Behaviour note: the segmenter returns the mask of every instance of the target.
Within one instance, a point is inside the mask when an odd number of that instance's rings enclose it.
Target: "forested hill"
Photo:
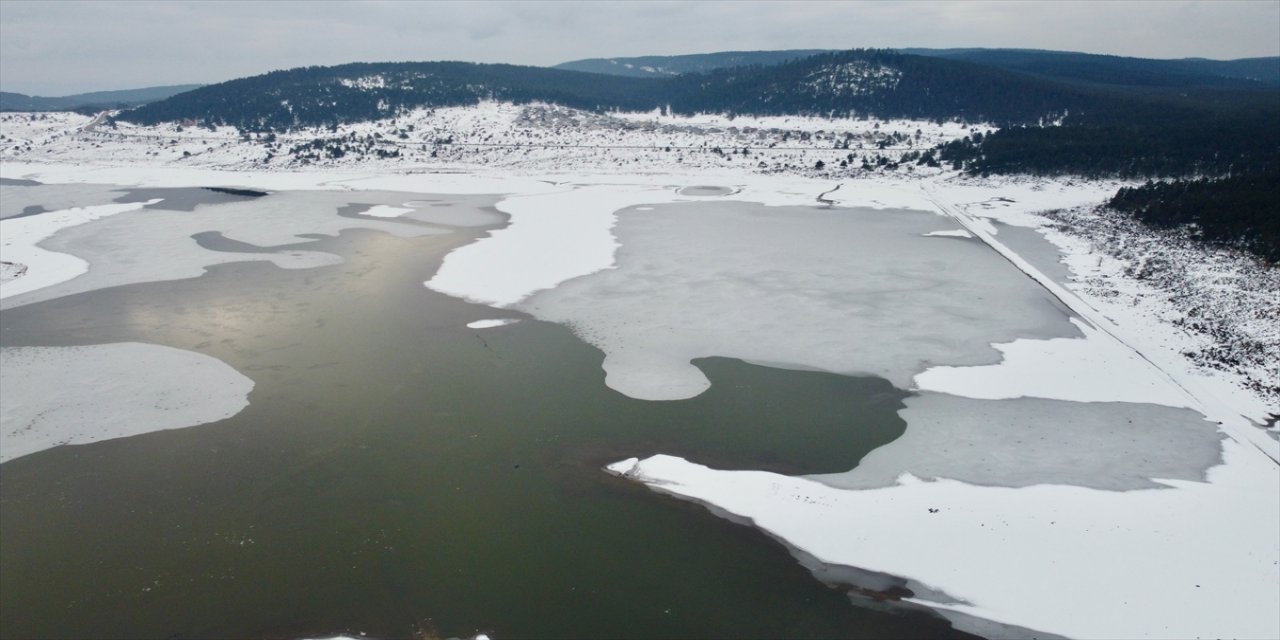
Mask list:
[[[1220,89],[1251,89],[1280,87],[1280,56],[1231,60],[1185,59],[1153,59],[1069,52],[1023,49],[956,48],[947,49],[903,48],[900,53],[964,61],[1076,84],[1122,86],[1145,90]],[[737,51],[671,56],[651,56],[585,59],[558,64],[554,68],[603,74],[639,77],[665,77],[688,73],[704,73],[724,68],[753,65],[774,65],[809,56],[834,51],[810,49],[774,51]]]
[[[1280,89],[1199,88],[1185,91],[1144,93],[1120,87],[1070,82],[959,60],[905,54],[889,50],[856,50],[821,54],[777,64],[737,67],[663,78],[635,78],[525,66],[455,62],[369,63],[290,69],[204,87],[119,114],[121,120],[143,124],[186,120],[206,125],[231,125],[246,131],[275,131],[390,118],[412,108],[470,105],[488,99],[525,103],[539,101],[594,111],[668,109],[676,113],[708,112],[747,115],[799,114],[834,117],[863,116],[991,123],[1002,129],[982,139],[961,140],[940,151],[940,158],[976,173],[1020,173],[1139,177],[1187,177],[1264,172],[1280,164]]]
[[[971,62],[1068,82],[1102,85],[1154,88],[1185,89],[1263,89],[1280,87],[1280,57],[1254,58],[1222,61],[1202,59],[1151,59],[1070,52],[1018,49],[902,49],[904,53]]]
[[[690,73],[703,73],[724,68],[757,65],[768,66],[832,51],[820,49],[798,49],[774,51],[733,51],[698,54],[663,56],[647,56],[620,58],[600,58],[577,60],[558,64],[552,68],[593,73],[637,77],[665,77]]]
[[[797,114],[836,116],[864,115],[1029,125],[1064,114],[1101,111],[1114,105],[1109,97],[1033,77],[965,62],[909,55],[883,50],[855,50],[822,54],[775,65],[738,67],[665,78],[632,78],[526,66],[454,62],[366,63],[293,69],[211,85],[121,114],[122,120],[144,124],[183,120],[230,125],[254,132],[388,118],[411,108],[468,105],[488,98],[523,103],[539,100],[589,110],[669,108],[676,113],[715,112],[758,115]]]
[[[649,109],[664,95],[656,81],[590,74],[537,67],[445,61],[439,62],[357,63],[328,67],[310,67],[282,70],[208,86],[120,114],[118,119],[143,124],[186,120],[215,125],[231,125],[247,131],[284,130],[390,118],[407,109],[470,105],[486,99],[516,102],[544,101],[591,110],[610,108]]]

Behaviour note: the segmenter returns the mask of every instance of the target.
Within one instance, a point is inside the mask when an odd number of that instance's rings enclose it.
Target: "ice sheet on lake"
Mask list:
[[[702,392],[710,384],[690,360],[710,356],[733,357],[760,364],[885,377],[900,388],[911,388],[912,377],[935,363],[993,364],[1001,358],[990,343],[1022,337],[1080,336],[1053,298],[980,243],[938,241],[921,235],[954,224],[936,214],[922,211],[802,207],[769,207],[737,201],[654,206],[652,211],[629,210],[618,213],[616,267],[578,278],[537,294],[515,307],[539,318],[568,325],[585,340],[605,351],[606,384],[631,397],[654,400],[687,398]]]
[[[908,398],[899,416],[908,424],[902,437],[869,453],[850,472],[809,476],[813,479],[837,488],[864,489],[893,486],[904,472],[923,479],[945,478],[983,486],[1022,487],[1043,484],[1060,484],[1112,490],[1126,490],[1167,486],[1153,478],[1203,481],[1209,468],[1221,462],[1220,447],[1224,435],[1197,413],[1183,409],[1124,402],[1071,402],[1045,399],[981,400],[927,392]]]
[[[28,274],[4,286],[4,309],[82,292],[128,284],[200,277],[209,266],[230,262],[267,261],[287,270],[338,264],[342,258],[330,253],[304,250],[291,247],[268,252],[208,251],[191,236],[212,231],[220,232],[225,238],[259,247],[277,247],[314,242],[307,234],[336,235],[346,229],[373,229],[405,237],[449,233],[444,229],[424,225],[338,216],[334,212],[353,198],[349,194],[329,192],[285,192],[258,199],[198,207],[189,213],[158,210],[138,211],[73,226],[62,226],[50,231],[47,227],[58,220],[58,212],[0,222],[5,232],[6,254],[20,245],[23,251],[56,252],[83,266],[87,262],[88,270],[56,287],[33,266]],[[11,235],[10,226],[45,225],[38,234]],[[121,210],[140,208],[143,203],[102,205]],[[403,202],[406,194],[386,194],[384,198]],[[373,199],[377,194],[363,193],[361,199]]]
[[[1072,319],[1083,333],[1083,337],[1042,340],[1021,339],[993,346],[1002,352],[1003,358],[999,364],[983,366],[937,366],[921,373],[914,378],[916,388],[974,398],[997,399],[1025,397],[1052,398],[1082,402],[1125,402],[1150,403],[1173,407],[1195,407],[1192,399],[1150,363],[1116,340],[1078,320]]]
[[[12,297],[70,280],[89,271],[88,263],[74,255],[41,248],[40,243],[60,231],[110,216],[139,209],[158,200],[142,202],[79,207],[24,217],[0,220],[0,257],[6,262],[24,267],[19,277],[0,282],[0,299]]]
[[[510,224],[478,242],[449,254],[438,273],[425,284],[431,289],[475,302],[500,307],[511,306],[538,291],[554,287],[567,280],[612,267],[617,243],[611,231],[615,221],[614,212],[637,203],[665,202],[683,199],[663,188],[651,186],[598,185],[581,187],[561,187],[559,191],[507,198],[497,204],[497,209],[511,216]]]
[[[255,383],[219,360],[197,353],[163,346],[137,343],[110,344],[72,347],[13,347],[0,349],[0,383],[6,400],[0,405],[0,463],[64,444],[81,444],[203,424],[231,417],[248,405],[248,395]]]
[[[506,216],[494,209],[492,197],[464,196],[452,196],[446,199],[418,200],[407,202],[405,207],[415,207],[406,217],[424,222],[452,227],[476,227],[497,225],[506,221]]]
[[[119,187],[108,185],[84,184],[60,184],[54,185],[39,184],[30,186],[0,185],[0,219],[7,219],[37,210],[53,211],[105,204],[120,196]]]

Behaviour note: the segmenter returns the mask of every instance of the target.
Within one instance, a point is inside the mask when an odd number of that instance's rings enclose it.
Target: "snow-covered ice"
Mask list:
[[[1051,337],[1080,335],[1049,296],[980,243],[939,241],[919,236],[952,222],[929,211],[822,208],[815,206],[769,207],[748,203],[719,201],[655,206],[652,211],[621,211],[615,232],[621,243],[614,266],[538,293],[515,307],[539,318],[572,326],[578,335],[605,352],[606,385],[631,397],[654,400],[687,398],[701,393],[710,383],[690,361],[707,356],[733,357],[759,364],[881,377],[909,389],[914,375],[937,363],[994,364],[1000,356],[990,343],[1026,336]]]
[[[0,299],[25,293],[70,280],[88,271],[88,264],[76,256],[44,249],[38,244],[59,231],[108,216],[139,209],[158,200],[139,203],[111,204],[75,208],[14,219],[0,220],[0,259],[26,267],[22,276],[9,281],[0,282]]]
[[[1209,469],[1221,462],[1221,440],[1226,436],[1195,411],[1133,402],[1077,402],[1036,398],[981,400],[925,391],[907,398],[899,416],[908,426],[901,437],[866,454],[850,471],[809,476],[815,480],[837,488],[862,489],[893,486],[904,472],[926,480],[945,478],[985,486],[1021,487],[1043,484],[1056,484],[1115,490],[1161,487],[1159,479],[1204,480]]]
[[[1024,397],[1050,398],[1083,402],[1101,402],[1105,401],[1149,403],[1175,407],[1194,407],[1194,400],[1172,383],[1150,363],[1109,335],[1105,334],[1077,319],[1072,319],[1083,335],[1075,338],[1040,339],[1023,339],[992,345],[1003,354],[999,364],[982,366],[937,366],[915,375],[915,388],[974,398],[994,399]]]
[[[701,502],[745,520],[825,562],[908,577],[948,598],[913,598],[943,612],[955,611],[1006,624],[1078,638],[1183,638],[1206,637],[1273,638],[1280,635],[1280,616],[1275,615],[1280,596],[1280,499],[1280,466],[1229,439],[1222,450],[1227,463],[1210,470],[1208,482],[1165,481],[1170,488],[1117,492],[1051,484],[1014,488],[977,486],[954,480],[923,481],[905,473],[894,487],[866,490],[840,490],[811,480],[758,471],[720,471],[670,456],[623,460],[608,469],[662,492]]]
[[[39,261],[26,276],[4,285],[4,309],[59,297],[119,285],[200,277],[211,265],[249,261],[268,261],[283,269],[304,269],[341,263],[339,255],[290,247],[266,251],[212,251],[201,247],[194,236],[207,232],[220,232],[225,238],[258,247],[271,248],[315,242],[302,234],[336,235],[346,229],[372,229],[406,237],[448,233],[446,229],[423,225],[339,216],[334,213],[352,198],[351,194],[324,192],[282,192],[254,200],[198,206],[191,212],[154,209],[133,212],[147,203],[102,205],[119,216],[85,221],[85,215],[66,214],[79,226],[58,224],[62,216],[52,213],[2,221],[6,256],[12,248],[19,255],[67,255],[64,260],[77,268],[54,269]],[[407,200],[406,194],[365,193],[361,199]],[[9,225],[15,225],[19,232],[10,236]],[[34,230],[27,234],[20,231],[29,227]],[[41,276],[42,270],[49,270],[50,276]]]
[[[388,218],[395,218],[415,210],[411,208],[397,207],[386,205],[376,205],[362,212],[363,215]]]
[[[433,290],[496,307],[511,306],[538,291],[551,288],[565,281],[610,267],[617,244],[611,232],[616,211],[634,204],[677,200],[669,191],[657,187],[594,186],[565,188],[553,193],[510,197],[499,202],[497,208],[511,217],[509,226],[474,244],[450,254],[437,274],[425,284]]]
[[[163,346],[137,343],[118,343],[71,347],[7,347],[0,350],[0,386],[4,391],[4,402],[0,404],[0,463],[61,445],[82,444],[204,424],[231,417],[246,407],[254,382],[217,359],[202,354]]]

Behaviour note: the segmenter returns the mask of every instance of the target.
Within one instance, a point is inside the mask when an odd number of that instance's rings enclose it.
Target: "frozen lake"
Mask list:
[[[312,637],[336,634],[526,637],[966,637],[951,624],[986,635],[1072,629],[1046,612],[1065,596],[1018,585],[1092,579],[1092,571],[1123,570],[1135,543],[1156,558],[1232,533],[1238,543],[1205,560],[1271,597],[1266,566],[1230,569],[1243,558],[1275,553],[1266,527],[1271,507],[1266,482],[1221,479],[1250,468],[1183,390],[1051,290],[1071,276],[1052,245],[1031,228],[986,225],[1014,255],[994,250],[985,227],[940,214],[914,195],[893,206],[821,206],[811,194],[696,184],[537,184],[511,195],[442,195],[410,190],[405,177],[369,180],[364,190],[273,190],[261,198],[199,188],[0,183],[6,260],[31,263],[30,273],[5,272],[0,358],[5,379],[0,497],[0,636]],[[1183,595],[1151,588],[1182,581],[1147,570],[1107,583],[1150,592],[1175,608]],[[1240,582],[1202,580],[1189,595],[1266,611],[1233,591]],[[1018,563],[1000,562],[1004,539],[987,535],[996,518],[1027,546]],[[1165,522],[1203,505],[1218,509],[1202,523]],[[1104,619],[1113,593],[1098,587],[1090,619]],[[1148,514],[1158,535],[1134,525],[1115,514]]]

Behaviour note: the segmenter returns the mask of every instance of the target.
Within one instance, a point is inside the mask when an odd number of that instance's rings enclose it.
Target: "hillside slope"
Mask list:
[[[58,97],[31,96],[19,93],[7,92],[0,92],[0,111],[67,111],[92,107],[107,108],[128,108],[165,99],[178,94],[198,88],[203,85],[191,84],[187,85],[160,86],[136,89],[94,92]]]

